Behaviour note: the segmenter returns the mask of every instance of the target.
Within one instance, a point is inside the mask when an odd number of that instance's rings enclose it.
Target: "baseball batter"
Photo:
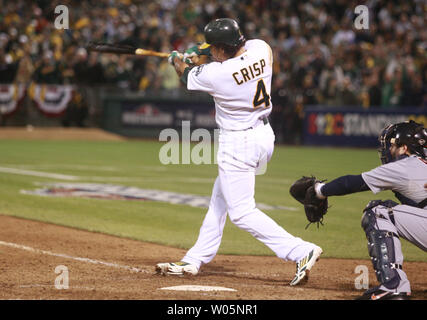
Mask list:
[[[400,236],[427,252],[427,191],[424,185],[427,180],[427,130],[420,124],[410,121],[387,126],[381,133],[379,138],[381,145],[380,152],[382,165],[376,168],[358,175],[348,175],[340,177],[326,184],[318,182],[314,185],[316,196],[320,199],[331,196],[343,195],[361,191],[371,190],[375,194],[383,190],[392,190],[401,204],[389,200],[385,201],[378,200],[372,201],[366,206],[362,220],[362,225],[368,241],[368,248],[379,285],[368,290],[360,299],[365,300],[390,299],[408,299],[411,293],[410,284],[406,274],[403,270],[403,256],[401,247]]]
[[[297,270],[294,278],[290,284],[295,285],[307,279],[308,273],[320,256],[322,249],[314,244],[303,240],[288,233],[268,216],[257,208],[254,197],[256,171],[272,157],[275,137],[267,118],[272,109],[272,102],[270,97],[273,57],[270,46],[262,40],[245,40],[236,21],[224,18],[212,21],[204,29],[206,41],[210,46],[210,52],[213,62],[191,68],[176,51],[171,54],[169,60],[189,90],[195,90],[207,92],[212,96],[215,102],[217,124],[220,129],[217,159],[219,173],[214,185],[208,211],[202,224],[197,242],[178,263],[159,263],[156,267],[157,273],[176,275],[197,274],[201,266],[210,262],[215,256],[220,245],[227,214],[232,222],[240,228],[247,231],[271,249],[279,258],[296,262]]]

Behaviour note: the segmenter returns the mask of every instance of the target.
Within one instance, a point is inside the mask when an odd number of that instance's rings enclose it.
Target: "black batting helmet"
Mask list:
[[[425,159],[427,158],[426,147],[427,149],[427,132],[423,125],[411,120],[410,121],[389,125],[383,129],[379,137],[380,146],[379,150],[381,162],[384,164],[394,161],[394,160],[389,150],[391,145],[394,144],[399,147],[403,145],[406,145],[411,154],[415,154]]]
[[[244,42],[245,38],[241,32],[238,24],[235,20],[228,18],[221,18],[212,21],[205,26],[204,30],[204,34],[206,42],[211,45],[216,44],[224,44],[232,47],[236,47]]]

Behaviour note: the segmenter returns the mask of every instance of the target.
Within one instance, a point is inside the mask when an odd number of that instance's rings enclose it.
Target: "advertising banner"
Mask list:
[[[176,128],[180,127],[183,121],[191,121],[191,125],[196,128],[215,129],[216,127],[214,107],[213,103],[209,103],[203,102],[199,103],[180,101],[163,101],[146,101],[123,101],[121,104],[121,124],[123,127],[142,128]]]
[[[421,108],[380,109],[364,109],[342,108],[312,107],[305,108],[304,129],[303,136],[305,145],[323,145],[338,146],[361,147],[376,147],[378,144],[378,136],[383,128],[388,124],[401,122],[411,120],[427,125],[427,108]]]

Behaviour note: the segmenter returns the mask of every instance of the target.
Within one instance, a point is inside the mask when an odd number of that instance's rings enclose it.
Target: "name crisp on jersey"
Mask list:
[[[264,73],[264,68],[266,65],[264,58],[260,60],[260,61],[248,66],[249,67],[243,68],[238,72],[234,72],[232,75],[237,84],[239,85],[252,79]]]

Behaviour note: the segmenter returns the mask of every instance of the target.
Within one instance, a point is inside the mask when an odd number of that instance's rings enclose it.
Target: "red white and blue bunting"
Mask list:
[[[61,85],[39,84],[32,84],[29,89],[30,96],[39,110],[44,114],[48,116],[59,116],[63,114],[72,98],[73,93],[74,89],[72,85]]]
[[[7,116],[13,114],[18,108],[21,102],[25,96],[26,90],[26,86],[23,84],[0,84],[0,115]]]

